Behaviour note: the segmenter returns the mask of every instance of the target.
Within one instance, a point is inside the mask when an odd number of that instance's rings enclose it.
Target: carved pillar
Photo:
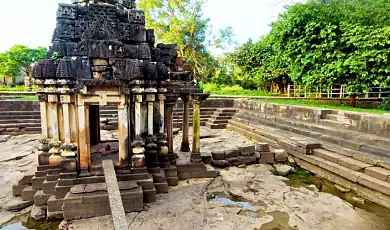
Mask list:
[[[200,144],[200,106],[202,102],[208,98],[209,94],[194,94],[192,95],[193,109],[193,142],[191,158],[191,163],[201,163]]]
[[[153,120],[154,116],[154,103],[156,98],[155,94],[157,93],[157,90],[153,88],[148,88],[150,89],[145,90],[146,94],[146,98],[148,107],[148,135],[146,138],[147,144],[145,149],[146,165],[149,168],[156,168],[160,165],[158,165],[157,154],[158,154],[157,150],[157,146],[155,142],[157,141],[156,137],[154,134]]]
[[[145,155],[144,142],[141,137],[141,104],[143,100],[143,89],[137,88],[135,88],[134,90],[133,88],[135,107],[135,120],[134,118],[135,126],[135,139],[132,144],[133,149],[132,164],[132,168],[144,168],[145,166]]]
[[[61,153],[62,160],[61,161],[61,172],[68,173],[77,171],[77,167],[76,154],[74,151],[75,150],[75,146],[71,143],[72,140],[71,135],[72,129],[72,125],[70,122],[70,110],[71,96],[69,95],[61,95],[60,99],[63,109],[62,108],[63,114],[64,130],[64,134],[65,144],[61,146],[61,149],[65,150]]]
[[[174,154],[173,147],[173,106],[175,105],[178,98],[178,95],[174,94],[167,94],[166,99],[166,123],[167,127],[166,128],[167,132],[168,146],[168,152],[169,158],[171,165],[176,165],[176,155]]]
[[[47,116],[47,102],[48,98],[46,94],[39,94],[38,97],[40,105],[41,124],[42,136],[43,139],[48,139],[48,133]]]
[[[48,95],[49,108],[48,111],[48,121],[50,121],[49,129],[51,134],[52,140],[54,141],[58,141],[60,140],[59,131],[58,112],[58,105],[59,101],[58,99],[58,95]]]
[[[165,133],[165,102],[166,98],[165,93],[166,93],[166,89],[159,89],[159,97],[158,95],[159,101],[159,127],[158,142],[159,152],[158,157],[158,161],[161,168],[166,168],[170,166],[169,158],[168,153],[168,148],[167,146],[168,144],[166,140],[167,139],[167,135]]]
[[[77,108],[78,122],[78,129],[79,157],[81,173],[80,176],[89,176],[88,170],[90,165],[90,148],[89,127],[89,106],[85,105],[83,101],[79,101],[78,104]]]
[[[118,107],[118,127],[119,149],[119,165],[122,167],[127,167],[128,165],[129,153],[129,119],[128,108],[127,99],[126,95],[121,95],[121,103]]]
[[[183,118],[182,129],[183,133],[181,147],[181,151],[184,152],[188,152],[190,151],[189,140],[188,133],[189,135],[189,104],[190,94],[183,94],[182,93],[181,98],[183,101]]]

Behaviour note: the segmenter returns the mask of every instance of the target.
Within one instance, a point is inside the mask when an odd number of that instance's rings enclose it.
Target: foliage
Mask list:
[[[204,92],[207,93],[219,95],[240,96],[269,96],[272,94],[259,90],[251,90],[245,89],[240,86],[236,85],[230,86],[225,85],[221,85],[214,83],[209,83],[205,84],[201,82],[199,85]]]
[[[388,87],[390,83],[390,17],[388,13],[390,9],[390,0],[310,0],[304,3],[299,3],[288,7],[286,12],[280,16],[278,20],[272,24],[272,28],[269,34],[256,42],[249,41],[228,56],[237,70],[241,74],[244,81],[269,91],[269,82],[279,85],[278,89],[280,90],[291,81],[297,84],[305,85],[308,89],[319,87],[326,88],[332,85],[339,84],[345,85],[349,95],[367,92],[372,87]]]
[[[373,113],[378,114],[383,114],[388,112],[384,110],[379,108],[378,109],[352,108],[347,105],[341,104],[343,105],[325,104],[324,103],[324,102],[320,100],[304,99],[283,99],[269,98],[265,98],[263,99],[258,99],[259,101],[268,103],[272,103],[290,105],[303,106],[317,108],[329,109],[340,110],[350,111],[361,112]]]
[[[30,91],[34,92],[36,88],[36,86],[33,86],[33,89],[30,90],[26,89],[24,85],[22,86],[10,86],[12,87],[4,86],[0,86],[0,91],[13,92],[26,92]]]
[[[208,48],[212,47],[221,48],[226,44],[232,44],[232,28],[229,27],[223,30],[220,30],[218,34],[209,33],[211,28],[209,18],[204,18],[202,8],[207,0],[140,0],[138,4],[139,8],[145,11],[146,19],[148,28],[154,29],[158,42],[177,44],[179,49],[179,55],[183,57],[192,64],[195,76],[198,80],[209,81],[219,68],[218,62],[210,53]]]
[[[384,99],[384,100],[379,107],[379,108],[384,110],[386,111],[390,111],[390,98],[388,98]]]
[[[20,75],[29,76],[31,75],[31,62],[43,60],[45,57],[47,52],[46,48],[39,47],[35,49],[30,48],[26,46],[19,45],[15,45],[6,52],[0,54],[0,76],[12,77],[16,77]]]

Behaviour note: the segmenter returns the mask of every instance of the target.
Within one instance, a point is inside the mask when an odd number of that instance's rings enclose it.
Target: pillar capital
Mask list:
[[[196,93],[192,94],[191,95],[191,100],[192,100],[194,104],[200,104],[210,96],[210,94]]]
[[[63,104],[67,104],[71,103],[71,96],[69,95],[60,95],[60,102]]]
[[[48,95],[46,94],[42,94],[38,93],[37,96],[39,101],[42,102],[48,102]]]
[[[173,107],[176,103],[179,97],[179,95],[171,93],[168,93],[166,96],[166,103],[167,107]]]
[[[182,93],[181,95],[180,93],[180,98],[184,101],[189,101],[191,98],[191,94],[189,93]]]
[[[58,95],[50,94],[48,96],[48,102],[51,103],[58,103],[59,101]]]

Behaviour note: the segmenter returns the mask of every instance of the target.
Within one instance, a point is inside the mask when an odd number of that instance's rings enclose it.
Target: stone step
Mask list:
[[[234,113],[238,112],[238,110],[237,109],[229,108],[218,108],[217,111],[219,112]]]
[[[227,125],[228,124],[214,124],[210,122],[208,122],[207,124],[206,122],[206,127],[210,129],[225,129]]]
[[[344,116],[343,116],[336,114],[328,114],[325,116],[327,120],[337,121],[342,122],[344,121]]]
[[[344,128],[348,129],[350,126],[350,125],[345,123],[341,121],[336,121],[324,119],[321,119],[320,121],[320,125],[321,123],[322,125],[336,128]]]
[[[374,152],[380,156],[390,156],[390,151],[388,150],[390,147],[390,138],[379,137],[374,135],[364,134],[356,131],[346,130],[341,128],[335,129],[337,128],[328,127],[321,125],[310,123],[299,122],[294,120],[289,119],[285,119],[262,114],[263,115],[256,114],[252,112],[246,111],[240,111],[240,113],[236,114],[236,117],[244,116],[248,116],[252,119],[257,119],[257,121],[262,123],[268,125],[280,128],[297,132],[303,135],[316,135],[317,137],[326,134],[331,137],[340,138],[339,141],[342,141],[345,146],[343,147],[350,147],[349,145],[354,142],[355,146],[363,145],[372,146],[376,146],[381,149],[376,149],[368,147],[361,150],[368,153],[374,153]]]
[[[39,123],[40,125],[41,120],[39,119],[2,119],[1,121],[0,119],[0,124],[4,124],[21,123]]]
[[[36,192],[37,191],[33,189],[32,186],[27,186],[29,187],[25,187],[22,191],[22,200],[25,201],[34,201],[34,197]]]
[[[226,116],[214,115],[210,118],[212,119],[219,120],[228,120],[232,119],[233,115],[231,116]]]
[[[277,141],[279,139],[284,139],[288,138],[293,135],[297,137],[303,138],[307,138],[313,140],[318,140],[318,137],[322,137],[315,134],[311,134],[310,132],[285,126],[282,124],[277,124],[276,126],[271,126],[277,123],[265,124],[260,122],[264,121],[259,119],[257,123],[253,117],[247,117],[242,116],[236,117],[229,121],[229,124],[238,127],[244,131],[247,132],[248,130],[261,135],[273,141]],[[352,150],[341,146],[325,142],[324,143],[324,139],[320,138],[320,142],[324,148],[332,152],[338,153],[344,157],[351,157],[367,164],[374,165],[390,169],[390,159],[386,154],[378,156],[379,155],[368,154],[364,152]],[[280,134],[279,138],[277,133],[281,133]],[[363,169],[364,167],[360,168]]]
[[[101,110],[100,113],[102,115],[118,115],[118,110]]]
[[[228,124],[229,120],[210,120],[209,122],[213,124]]]
[[[174,122],[173,124],[173,128],[182,128],[182,122],[181,121],[179,122]],[[201,126],[206,126],[207,121],[201,121]],[[189,125],[192,126],[192,122],[190,122]]]
[[[174,114],[173,119],[183,119],[183,116],[181,115],[175,115]],[[210,118],[213,116],[209,115],[201,114],[200,117],[203,118]],[[190,120],[194,118],[193,117],[191,114],[189,117]]]
[[[201,112],[213,112],[217,110],[217,108],[201,108]],[[183,108],[174,108],[173,111],[174,113],[179,112],[183,112]],[[193,108],[190,107],[189,110],[190,114],[191,113],[193,112]]]
[[[40,111],[1,111],[0,113],[0,117],[7,116],[13,116],[24,115],[22,116],[29,115],[40,115]]]
[[[8,124],[0,124],[0,128],[17,128],[21,129],[27,127],[39,127],[42,125],[39,123],[10,123]]]
[[[30,114],[26,115],[1,115],[0,118],[2,120],[19,119],[17,120],[32,119],[40,119],[40,117],[41,119],[40,114],[33,115]]]

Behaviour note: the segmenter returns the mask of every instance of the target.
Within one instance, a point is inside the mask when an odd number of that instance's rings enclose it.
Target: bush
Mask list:
[[[204,84],[203,82],[199,83],[200,88],[206,93],[214,94],[218,95],[222,95],[243,96],[269,96],[272,94],[268,93],[263,92],[265,91],[259,90],[251,90],[245,89],[240,86],[236,85],[232,86],[220,85],[213,83],[208,83]]]
[[[385,98],[384,100],[379,107],[379,108],[384,110],[386,111],[390,111],[390,98]]]

